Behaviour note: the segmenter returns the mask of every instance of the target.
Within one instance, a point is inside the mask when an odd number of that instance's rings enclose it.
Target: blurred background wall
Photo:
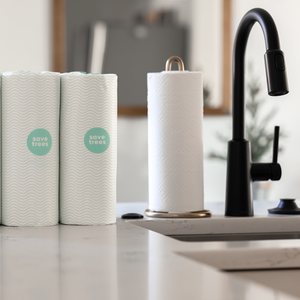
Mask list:
[[[281,180],[277,182],[269,182],[261,187],[258,198],[265,199],[274,199],[291,197],[300,198],[300,157],[298,149],[300,148],[300,100],[296,93],[298,82],[298,68],[300,64],[300,58],[298,54],[299,44],[300,20],[297,13],[300,9],[300,2],[296,0],[232,0],[231,25],[231,32],[234,37],[238,24],[244,14],[250,9],[256,7],[262,7],[269,11],[276,23],[279,33],[282,49],[285,54],[290,93],[285,97],[271,98],[267,94],[263,56],[265,52],[265,45],[261,30],[257,24],[253,28],[248,43],[246,59],[247,66],[251,62],[255,77],[261,82],[262,91],[258,96],[265,101],[260,110],[261,120],[275,107],[276,111],[267,126],[271,132],[274,125],[280,125],[285,137],[281,139],[280,144],[282,150],[278,156],[283,170],[283,175]],[[220,67],[222,58],[215,59],[214,52],[221,52],[222,44],[221,38],[217,32],[221,25],[219,0],[115,0],[99,0],[103,14],[107,19],[111,18],[128,24],[141,12],[152,10],[174,11],[176,25],[186,28],[188,32],[186,62],[189,70],[204,70],[204,76],[213,76],[217,82],[211,84],[211,89],[218,93],[214,87],[222,79]],[[0,0],[0,72],[9,71],[18,69],[36,71],[51,70],[52,66],[51,52],[52,31],[51,0]],[[118,122],[118,202],[144,202],[148,201],[147,171],[147,116],[132,117],[120,115]],[[205,201],[224,201],[225,193],[226,165],[224,161],[208,159],[209,153],[214,150],[226,152],[227,145],[216,137],[216,132],[221,132],[231,138],[231,116],[226,114],[221,116],[205,116],[203,126],[205,159],[204,163],[205,193]],[[264,161],[269,161],[272,155],[270,151],[264,156]],[[71,22],[80,23],[84,13]],[[72,46],[72,37],[67,37],[67,43]],[[213,39],[213,46],[205,47]],[[80,1],[68,0],[78,5]],[[208,66],[204,65],[203,60],[209,62]],[[246,81],[250,78],[247,70]],[[163,66],[155,71],[163,71]],[[86,6],[90,0],[84,0]],[[70,56],[66,61],[74,59]],[[93,16],[94,22],[97,17]]]
[[[51,0],[31,0],[27,1],[17,0],[8,1],[0,0],[0,37],[1,41],[0,54],[0,72],[16,70],[30,70],[35,71],[50,70],[52,66],[51,58],[52,54],[51,41],[51,24],[52,20],[51,9]]]

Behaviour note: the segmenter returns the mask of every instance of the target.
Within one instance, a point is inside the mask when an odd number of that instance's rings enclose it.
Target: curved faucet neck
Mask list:
[[[232,105],[233,123],[233,140],[243,140],[245,137],[245,112],[244,89],[245,55],[248,38],[251,30],[256,21],[259,23],[263,31],[266,46],[266,50],[280,49],[280,44],[276,26],[270,14],[264,10],[259,8],[257,8],[249,11],[241,21],[236,34],[233,53],[233,101]]]

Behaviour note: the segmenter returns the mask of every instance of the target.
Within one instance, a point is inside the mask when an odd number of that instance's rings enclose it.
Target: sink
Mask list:
[[[254,201],[254,208],[255,216],[251,217],[225,217],[224,214],[225,209],[224,202],[207,202],[204,207],[212,212],[212,217],[199,219],[175,219],[151,218],[147,217],[143,219],[126,221],[135,225],[176,239],[180,241],[189,242],[227,241],[252,241],[288,239],[293,240],[300,239],[300,215],[269,215],[267,209],[278,206],[278,200],[274,201]],[[134,212],[142,214],[148,207],[148,203],[126,203],[122,205],[118,203],[119,210],[118,215],[120,218],[123,213]],[[296,200],[299,201],[298,206],[300,206],[300,200]]]
[[[299,299],[300,295],[299,285],[300,271],[299,269],[282,269],[280,270],[265,270],[247,271],[229,272],[234,276],[249,280],[258,284],[263,285],[283,293],[290,295]],[[281,299],[280,297],[275,299]]]
[[[163,219],[147,218],[140,220],[133,220],[127,221],[133,224],[183,242],[182,244],[176,246],[176,254],[199,263],[205,264],[233,276],[237,276],[272,288],[279,291],[278,300],[282,292],[300,298],[299,280],[300,274],[300,216],[272,215],[267,215],[267,209],[278,205],[277,201],[272,202],[264,201],[254,201],[256,215],[252,217],[244,217],[236,218],[223,216],[224,208],[223,203],[208,203],[204,206],[213,213],[211,218],[195,219]],[[207,245],[209,250],[202,242],[225,241],[217,247]],[[133,210],[141,213],[148,207],[146,203],[139,211]]]
[[[293,239],[300,239],[300,216],[274,215],[263,215],[251,217],[226,217],[222,215],[214,215],[210,218],[194,219],[163,219],[147,218],[140,220],[132,220],[128,222],[141,227],[173,238],[181,241],[190,242],[225,241],[241,241],[264,240]]]
[[[177,240],[187,242],[199,242],[222,241],[245,241],[268,240],[273,240],[296,239],[300,239],[300,231],[299,232],[295,232],[273,233],[257,233],[235,234],[199,234],[201,235],[193,234],[171,235],[166,235]]]
[[[299,283],[300,273],[300,248],[283,248],[241,249],[236,249],[232,248],[228,249],[207,251],[177,251],[176,253],[184,257],[210,266],[230,275],[242,278],[290,295],[299,299],[300,295]]]

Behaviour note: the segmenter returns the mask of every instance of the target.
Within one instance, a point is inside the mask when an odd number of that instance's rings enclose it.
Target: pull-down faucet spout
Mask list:
[[[226,202],[225,215],[230,216],[253,216],[252,193],[252,181],[261,180],[279,180],[281,176],[281,168],[277,161],[277,151],[274,152],[273,162],[269,164],[265,164],[251,163],[251,158],[250,143],[245,138],[245,109],[244,92],[245,54],[248,37],[253,26],[257,21],[263,30],[266,47],[265,62],[268,90],[268,94],[271,96],[283,95],[288,93],[288,87],[285,69],[284,55],[280,48],[280,44],[276,26],[272,18],[269,13],[262,9],[258,8],[251,10],[243,17],[238,28],[234,44],[233,61],[233,99],[232,104],[233,126],[233,139],[228,142],[227,174],[226,193]],[[279,133],[279,127],[276,132],[278,138]],[[278,149],[278,144],[273,146]]]

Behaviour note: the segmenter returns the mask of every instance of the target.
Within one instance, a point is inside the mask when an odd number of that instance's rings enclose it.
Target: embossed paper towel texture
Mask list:
[[[203,210],[203,153],[202,130],[203,108],[203,96],[202,72],[172,71],[169,72],[153,73],[148,73],[148,148],[149,170],[149,208],[156,211],[179,212],[187,212]]]
[[[60,78],[59,73],[47,72],[31,72],[16,71],[2,73],[2,163],[2,224],[10,226],[46,226],[58,224],[58,213],[59,135]]]
[[[116,190],[117,136],[117,76],[113,74],[106,75],[98,74],[84,74],[77,72],[61,74],[61,140],[60,189],[60,221],[65,224],[91,225],[115,223],[116,219]]]

